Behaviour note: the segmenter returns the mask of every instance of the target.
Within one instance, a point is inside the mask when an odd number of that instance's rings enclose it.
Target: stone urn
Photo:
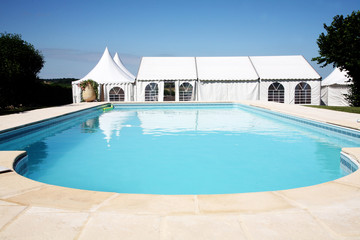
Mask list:
[[[84,88],[86,89],[82,91],[82,97],[85,102],[91,102],[95,100],[96,99],[96,95],[94,90],[92,86],[89,84]]]

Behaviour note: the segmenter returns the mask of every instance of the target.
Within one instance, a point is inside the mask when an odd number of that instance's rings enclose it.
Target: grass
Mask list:
[[[360,114],[360,107],[353,107],[337,106],[318,106],[310,105],[306,105],[307,107],[311,107],[325,109],[331,110],[344,112],[355,113]]]

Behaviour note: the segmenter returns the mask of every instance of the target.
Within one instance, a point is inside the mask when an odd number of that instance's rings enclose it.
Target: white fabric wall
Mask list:
[[[134,88],[132,83],[118,83],[114,84],[104,84],[104,101],[110,101],[109,94],[110,90],[115,87],[119,87],[123,89],[125,96],[124,101],[126,102],[133,101],[134,97],[134,93],[133,88]],[[100,94],[100,89],[99,92]]]
[[[321,87],[321,100],[328,106],[349,106],[349,104],[344,95],[349,93],[349,86],[343,85],[339,85],[335,85],[325,86]]]
[[[320,104],[326,104],[324,105],[328,106],[328,90],[329,86],[322,86],[321,89],[321,101],[322,103]]]
[[[287,80],[275,81],[277,80],[271,81],[266,81],[262,80],[260,83],[260,100],[264,101],[268,101],[268,89],[271,84],[277,82],[281,83],[284,87],[284,103],[287,104],[294,104],[295,102],[295,87],[301,82],[305,82],[310,85],[311,89],[311,105],[320,105],[320,80],[295,81]]]
[[[259,81],[201,81],[198,85],[198,101],[229,101],[252,100],[258,100],[258,95]]]
[[[81,101],[81,88],[76,84],[72,84],[72,89],[73,103],[80,103]]]

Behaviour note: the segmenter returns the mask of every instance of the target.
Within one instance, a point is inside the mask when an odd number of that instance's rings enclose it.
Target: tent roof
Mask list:
[[[346,76],[346,71],[341,71],[339,68],[335,68],[332,73],[328,74],[330,75],[324,79],[321,84],[322,86],[326,86],[338,84],[339,85],[348,85],[351,83],[348,81],[352,79],[347,77]]]
[[[113,59],[114,61],[122,71],[126,73],[131,79],[135,80],[135,76],[127,70],[127,69],[123,64],[120,58],[119,57],[117,52],[116,52],[114,57]]]
[[[302,55],[297,55],[293,56],[254,56],[250,58],[259,76],[263,80],[315,80],[315,79],[320,81],[321,77],[312,67],[305,59]]]
[[[106,48],[101,58],[97,64],[86,76],[79,80],[71,83],[75,84],[85,80],[91,79],[95,81],[100,84],[115,83],[129,83],[127,82],[133,83],[135,79],[131,79],[127,74],[122,71],[114,61],[110,55],[108,48]]]
[[[249,58],[250,57],[197,57],[196,60],[199,80],[258,80],[259,78]]]
[[[138,73],[137,80],[196,80],[197,78],[195,59],[194,57],[143,57],[141,61],[140,67]]]

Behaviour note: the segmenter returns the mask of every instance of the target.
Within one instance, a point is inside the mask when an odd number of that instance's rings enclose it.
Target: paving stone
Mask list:
[[[66,209],[82,211],[89,210],[95,206],[98,205],[115,193],[98,192],[94,191],[88,191],[55,186],[48,186],[43,188],[33,191],[28,192],[8,198],[8,200],[20,203],[26,205],[32,205],[44,207],[50,207],[62,209]]]
[[[38,208],[28,210],[13,221],[3,230],[0,233],[0,238],[5,240],[6,239],[12,240],[21,239],[33,240],[46,239],[74,239],[80,232],[89,215],[88,213],[74,212],[59,212],[56,209],[52,212],[47,209],[43,212]]]
[[[43,186],[43,184],[18,175],[17,173],[12,172],[10,173],[6,173],[0,174],[0,198],[4,198],[5,197],[23,193],[24,192],[39,188]]]
[[[282,195],[300,204],[304,207],[317,206],[321,206],[338,202],[345,201],[349,199],[356,198],[360,198],[360,190],[356,187],[350,186],[333,182],[326,182],[328,183],[320,184],[315,186],[279,191],[278,194]]]
[[[122,213],[147,214],[154,214],[158,215],[171,214],[176,214],[195,213],[195,203],[194,196],[188,195],[157,195],[135,194],[119,194],[117,197],[112,199],[101,205],[98,211],[114,211]]]
[[[270,211],[276,209],[290,208],[292,206],[282,198],[276,195],[271,192],[263,192],[259,193],[253,193],[235,194],[213,195],[201,195],[197,196],[199,204],[199,208],[201,213],[233,212],[247,212]]]
[[[10,222],[23,211],[27,208],[24,206],[9,205],[7,206],[0,205],[0,229]],[[1,238],[1,233],[0,235],[0,240]]]
[[[312,218],[310,214],[300,209],[286,209],[272,212],[243,215],[239,216],[241,220],[251,237],[251,239],[258,240],[266,239],[267,240],[301,240],[305,239],[309,240],[313,239],[314,240],[324,239],[328,240],[335,239],[340,239],[339,236],[335,236],[320,225],[317,221]]]
[[[110,239],[133,240],[144,239],[149,240],[156,239],[156,240],[160,239],[160,216],[136,215],[129,215],[116,213],[102,212],[96,212],[91,218],[82,232],[80,236],[79,240],[104,239]]]
[[[162,233],[162,239],[169,239],[178,240],[188,239],[203,240],[201,239],[212,240],[225,239],[229,240],[234,239],[238,240],[247,239],[240,225],[238,217],[233,215],[203,215],[193,216],[169,216],[165,218],[161,229]]]
[[[354,198],[347,201],[338,202],[329,206],[317,206],[308,210],[317,218],[324,223],[331,229],[338,233],[340,235],[347,237],[356,237],[360,240],[360,197],[358,198]]]

